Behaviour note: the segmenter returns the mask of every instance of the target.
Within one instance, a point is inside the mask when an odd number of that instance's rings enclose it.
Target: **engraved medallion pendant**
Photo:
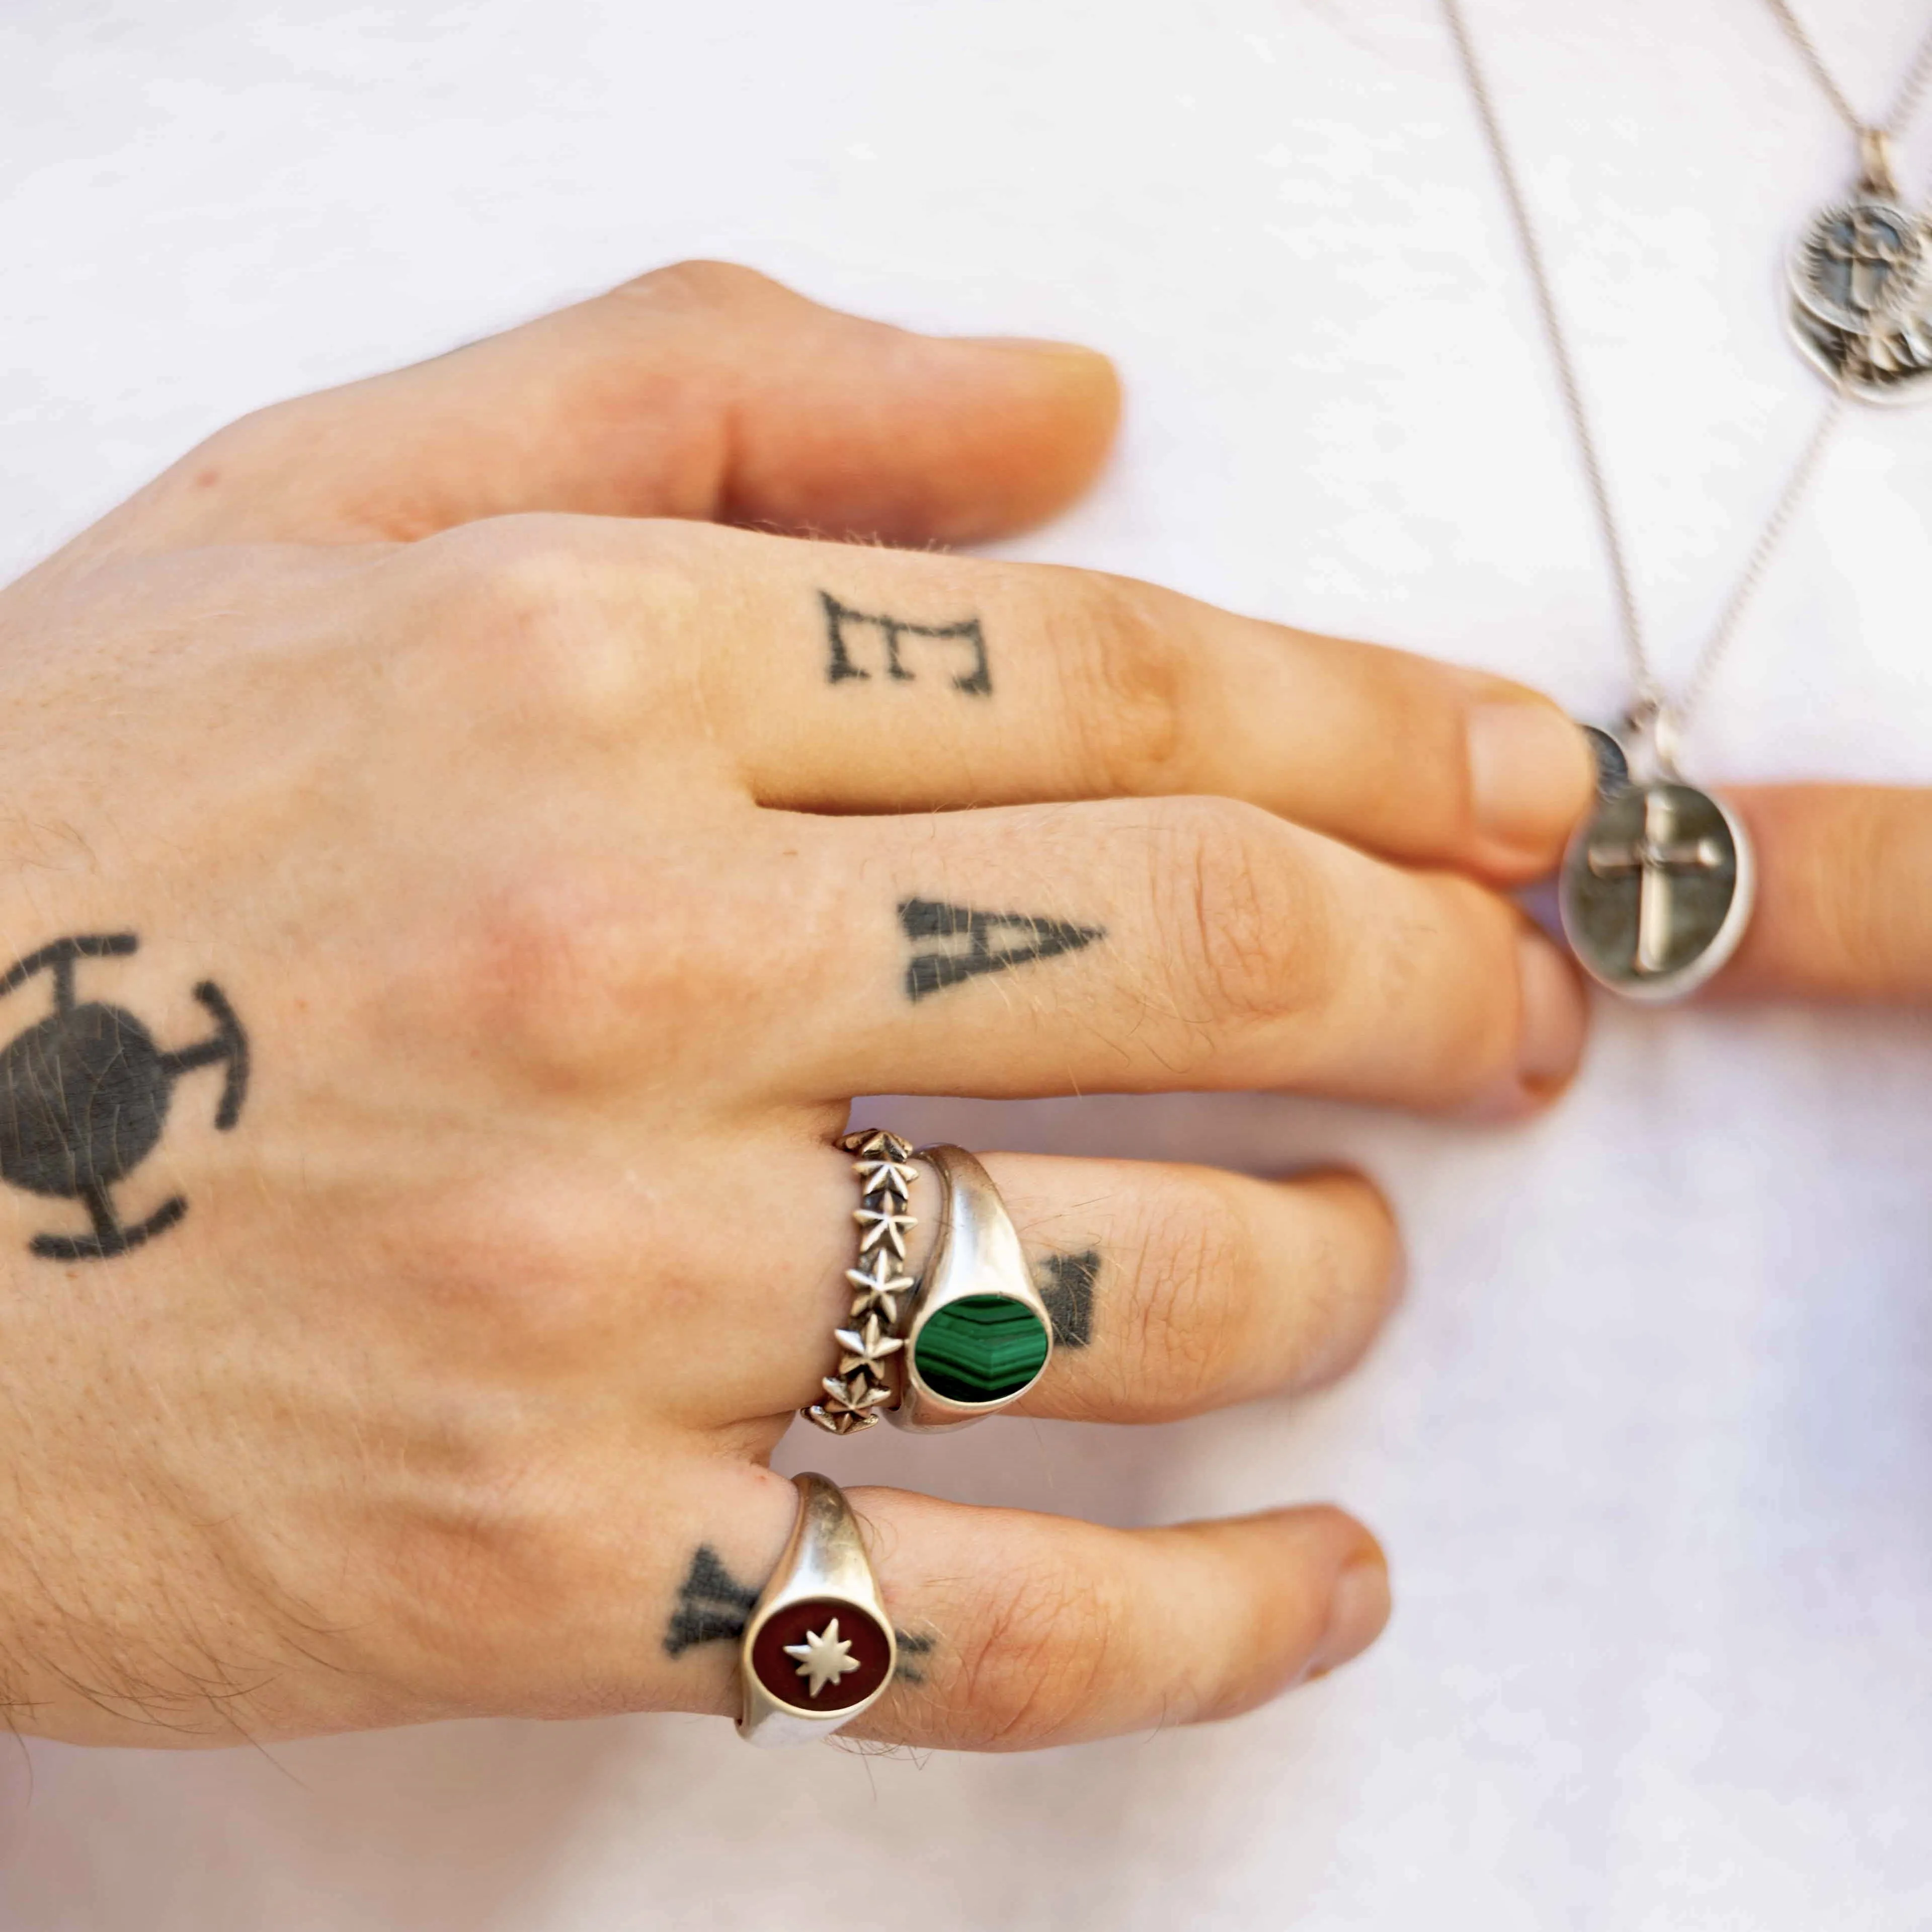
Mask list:
[[[1733,954],[1749,921],[1754,884],[1750,850],[1744,827],[1716,797],[1673,779],[1630,784],[1606,796],[1571,842],[1562,869],[1558,900],[1565,935],[1580,962],[1598,982],[1628,998],[1660,1003],[1685,996],[1710,979]]]
[[[1888,137],[1877,130],[1866,131],[1864,175],[1851,199],[1819,212],[1800,236],[1790,259],[1787,326],[1798,350],[1833,385],[1863,402],[1900,404],[1932,398],[1932,226],[1898,202]]]

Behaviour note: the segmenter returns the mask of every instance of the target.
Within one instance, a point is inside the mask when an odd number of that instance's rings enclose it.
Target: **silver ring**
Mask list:
[[[991,1178],[975,1156],[958,1147],[943,1145],[920,1150],[918,1158],[932,1165],[943,1190],[939,1231],[933,1252],[910,1299],[899,1335],[903,1344],[902,1388],[890,1418],[901,1428],[922,1432],[956,1427],[1006,1408],[1037,1384],[1050,1361],[1053,1345],[1052,1318],[1031,1279],[1017,1232]]]
[[[794,1478],[800,1503],[791,1535],[776,1570],[759,1597],[742,1635],[740,1656],[742,1702],[738,1731],[747,1742],[763,1747],[807,1743],[836,1732],[873,1705],[892,1679],[896,1662],[896,1642],[856,1519],[842,1490],[823,1476],[807,1473]]]
[[[898,1334],[900,1298],[911,1292],[915,1284],[904,1272],[907,1234],[917,1222],[907,1210],[911,1184],[916,1176],[910,1142],[882,1129],[848,1133],[837,1144],[858,1157],[853,1165],[860,1183],[858,1264],[846,1272],[854,1292],[847,1326],[833,1330],[839,1353],[837,1372],[822,1379],[823,1399],[800,1412],[816,1426],[838,1436],[855,1432],[876,1424],[880,1409],[894,1399],[892,1358],[904,1346]]]

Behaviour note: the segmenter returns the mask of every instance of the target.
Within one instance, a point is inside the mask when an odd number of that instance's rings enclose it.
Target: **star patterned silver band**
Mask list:
[[[764,1748],[808,1743],[836,1732],[872,1706],[892,1678],[898,1648],[857,1522],[842,1490],[825,1477],[807,1472],[793,1478],[800,1501],[790,1540],[752,1612],[741,1641],[740,1659],[742,1702],[738,1731],[747,1742]]]
[[[818,1426],[838,1436],[872,1427],[896,1396],[892,1359],[905,1346],[897,1336],[899,1298],[911,1292],[915,1283],[904,1271],[907,1234],[917,1223],[908,1210],[910,1186],[916,1174],[910,1142],[881,1129],[847,1133],[837,1144],[854,1156],[861,1199],[854,1216],[859,1227],[857,1264],[846,1273],[853,1292],[848,1325],[833,1331],[839,1352],[838,1371],[823,1380],[824,1397],[800,1412]]]

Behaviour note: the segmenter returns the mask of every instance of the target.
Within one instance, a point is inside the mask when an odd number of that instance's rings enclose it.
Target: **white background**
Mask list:
[[[1916,1932],[1932,1919],[1932,1029],[1922,1020],[1789,1012],[1606,1014],[1578,1091],[1545,1124],[1484,1135],[1269,1098],[917,1108],[898,1117],[979,1144],[1171,1153],[1264,1167],[1320,1154],[1367,1162],[1398,1198],[1417,1257],[1411,1301],[1364,1371],[1331,1394],[1142,1432],[999,1424],[937,1444],[866,1438],[836,1465],[946,1492],[1140,1521],[1331,1495],[1360,1510],[1390,1546],[1400,1602],[1378,1649],[1328,1683],[1234,1726],[1010,1760],[752,1754],[709,1720],[478,1724],[209,1756],[0,1751],[0,1918],[34,1932],[615,1932],[615,1928],[1336,1928]],[[22,566],[222,420],[256,403],[440,350],[664,260],[702,253],[747,260],[826,299],[929,328],[1079,336],[1119,358],[1132,398],[1120,460],[1089,504],[1015,552],[1133,571],[1245,609],[1502,667],[1601,714],[1621,694],[1606,594],[1516,252],[1431,0],[504,0],[388,6],[324,0],[0,0],[0,561]],[[1470,0],[1558,271],[1662,655],[1684,667],[1822,403],[1778,332],[1775,266],[1792,227],[1847,178],[1849,144],[1758,0]],[[1859,416],[1834,452],[1691,747],[1703,774],[1932,777],[1932,413]],[[1925,0],[1809,5],[1852,98],[1880,103],[1924,22]]]

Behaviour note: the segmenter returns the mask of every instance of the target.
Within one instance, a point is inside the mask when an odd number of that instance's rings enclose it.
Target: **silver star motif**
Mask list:
[[[806,1412],[810,1420],[822,1429],[838,1436],[854,1432],[874,1426],[880,1419],[877,1414],[860,1414],[845,1409],[830,1410],[824,1404],[813,1404]]]
[[[890,1208],[880,1211],[862,1208],[855,1211],[855,1218],[864,1229],[860,1242],[861,1256],[888,1244],[896,1257],[902,1261],[906,1255],[904,1232],[918,1225],[916,1216],[894,1213]]]
[[[840,1638],[838,1619],[835,1616],[821,1633],[808,1632],[802,1643],[783,1646],[785,1654],[796,1660],[796,1673],[807,1680],[808,1695],[816,1697],[827,1682],[836,1685],[842,1676],[862,1667],[858,1660],[852,1655],[850,1642]]]
[[[821,1385],[832,1402],[854,1412],[862,1414],[892,1400],[892,1391],[888,1388],[872,1384],[863,1370],[843,1381],[837,1376],[822,1378]]]
[[[913,1278],[897,1273],[882,1250],[873,1256],[871,1270],[850,1269],[846,1271],[848,1281],[858,1291],[850,1312],[854,1320],[875,1310],[880,1312],[888,1325],[897,1323],[897,1298],[914,1286]]]
[[[882,1148],[894,1161],[904,1161],[912,1151],[910,1143],[885,1130],[862,1130],[843,1136],[838,1144],[846,1150],[862,1155],[876,1154]]]
[[[854,1172],[861,1178],[861,1192],[868,1197],[886,1191],[903,1198],[908,1198],[910,1186],[916,1177],[917,1168],[910,1163],[887,1160],[868,1159],[854,1162]]]
[[[904,1340],[887,1336],[876,1312],[867,1316],[862,1328],[836,1329],[835,1337],[845,1352],[840,1362],[840,1373],[849,1376],[855,1369],[862,1367],[876,1373],[879,1365],[904,1346]]]

